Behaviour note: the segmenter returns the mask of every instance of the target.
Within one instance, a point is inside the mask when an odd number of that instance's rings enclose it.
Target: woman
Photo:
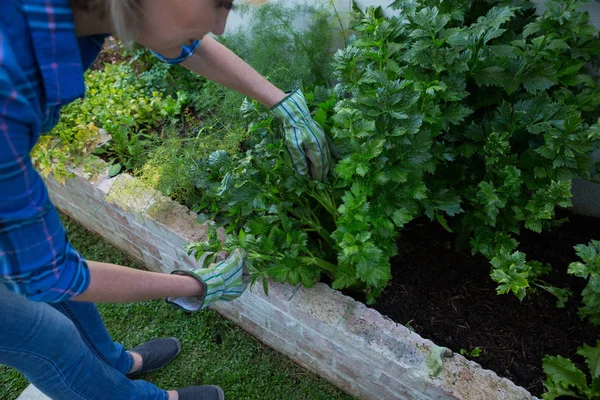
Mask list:
[[[15,367],[42,391],[53,399],[224,399],[223,390],[214,386],[198,386],[166,391],[145,381],[131,379],[164,366],[179,353],[180,345],[176,338],[157,339],[127,351],[120,344],[111,342],[93,302],[127,302],[163,298],[189,311],[202,309],[218,300],[233,300],[245,290],[243,250],[235,250],[231,256],[208,268],[183,269],[170,275],[136,270],[120,266],[84,260],[70,244],[42,180],[33,168],[29,154],[41,134],[49,132],[58,122],[60,107],[84,95],[83,73],[96,58],[107,35],[115,32],[123,41],[136,41],[153,51],[165,62],[181,64],[195,72],[252,98],[269,107],[284,123],[289,151],[300,174],[312,174],[313,179],[323,179],[329,171],[330,155],[322,130],[311,118],[300,90],[287,94],[268,82],[249,66],[207,34],[222,34],[233,2],[228,0],[3,0],[0,4],[0,281],[0,363]]]

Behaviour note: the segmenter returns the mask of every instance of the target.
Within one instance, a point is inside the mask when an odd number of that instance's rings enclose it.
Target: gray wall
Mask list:
[[[270,0],[269,3],[303,4],[315,4],[328,5],[333,2],[336,8],[341,15],[347,15],[348,11],[351,10],[351,0]],[[227,24],[225,33],[234,32],[248,24],[248,15],[241,15],[240,11],[233,10],[230,14]]]
[[[351,9],[352,0],[270,0],[271,3],[279,3],[283,2],[291,4],[314,4],[316,3],[326,5],[331,3],[331,1],[335,3],[336,9],[344,15]],[[226,32],[231,32],[243,27],[248,23],[247,19],[234,10],[230,15],[227,26]],[[589,4],[585,5],[581,9],[589,12],[593,24],[600,29],[600,3],[593,1]],[[391,0],[356,0],[357,5],[363,9],[369,6],[382,6],[388,15],[391,15],[391,10],[385,10],[386,6],[391,3]],[[543,0],[532,0],[537,4],[540,11],[544,9],[543,3],[546,2]]]

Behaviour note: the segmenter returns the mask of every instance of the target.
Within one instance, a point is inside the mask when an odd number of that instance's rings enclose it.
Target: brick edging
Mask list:
[[[441,348],[362,304],[321,283],[310,289],[285,285],[270,281],[268,297],[257,284],[236,301],[216,304],[212,308],[250,333],[266,344],[291,358],[299,364],[323,377],[346,392],[361,399],[403,399],[526,400],[535,398],[524,389],[469,360],[447,349]],[[169,272],[181,264],[194,265],[194,260],[186,254],[183,248],[187,242],[200,240],[206,235],[206,227],[197,223],[196,216],[184,206],[139,188],[128,192],[133,194],[129,199],[119,200],[119,205],[106,201],[115,188],[135,184],[136,180],[128,175],[109,178],[106,171],[91,181],[84,179],[80,173],[63,186],[50,176],[46,182],[55,205],[88,229],[98,234],[152,271]],[[161,203],[160,213],[148,212],[149,206]]]

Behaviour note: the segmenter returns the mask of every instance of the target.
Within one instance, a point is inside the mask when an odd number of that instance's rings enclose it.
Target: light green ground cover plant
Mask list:
[[[52,173],[56,179],[62,182],[71,175],[67,167],[78,166],[89,167],[94,165],[94,158],[90,154],[95,148],[99,140],[98,129],[102,128],[113,137],[109,143],[96,153],[118,162],[123,166],[123,170],[131,170],[144,163],[146,146],[143,142],[144,137],[158,125],[157,115],[172,117],[180,113],[180,107],[168,107],[174,100],[170,95],[164,96],[161,92],[151,90],[135,76],[131,67],[126,64],[106,65],[105,71],[90,71],[86,73],[87,97],[74,102],[62,109],[60,122],[49,135],[43,136],[32,152],[32,158],[44,177]]]
[[[548,391],[541,396],[545,400],[552,400],[559,398],[579,399],[596,400],[600,399],[600,339],[594,347],[585,344],[577,350],[577,354],[583,357],[589,373],[589,379],[585,372],[578,368],[570,359],[559,356],[545,356],[543,360],[543,369],[547,376],[544,385]]]
[[[157,337],[176,336],[181,340],[183,346],[182,353],[173,363],[161,370],[147,376],[148,380],[161,387],[180,387],[199,384],[215,384],[223,386],[228,399],[315,399],[330,400],[351,398],[328,383],[294,364],[291,360],[262,344],[231,322],[224,319],[215,312],[209,310],[190,315],[177,311],[163,301],[150,301],[137,303],[115,305],[103,304],[99,308],[108,329],[114,339],[129,347]],[[65,215],[60,215],[72,243],[86,258],[138,268],[135,262],[119,251],[89,232]],[[15,400],[28,384],[27,380],[15,370],[4,366],[0,366],[0,400]]]

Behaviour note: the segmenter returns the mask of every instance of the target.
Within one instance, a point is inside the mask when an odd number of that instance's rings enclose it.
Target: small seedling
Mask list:
[[[480,356],[482,351],[482,350],[479,346],[476,347],[469,351],[465,349],[464,348],[460,350],[460,354],[466,357],[475,358]]]

